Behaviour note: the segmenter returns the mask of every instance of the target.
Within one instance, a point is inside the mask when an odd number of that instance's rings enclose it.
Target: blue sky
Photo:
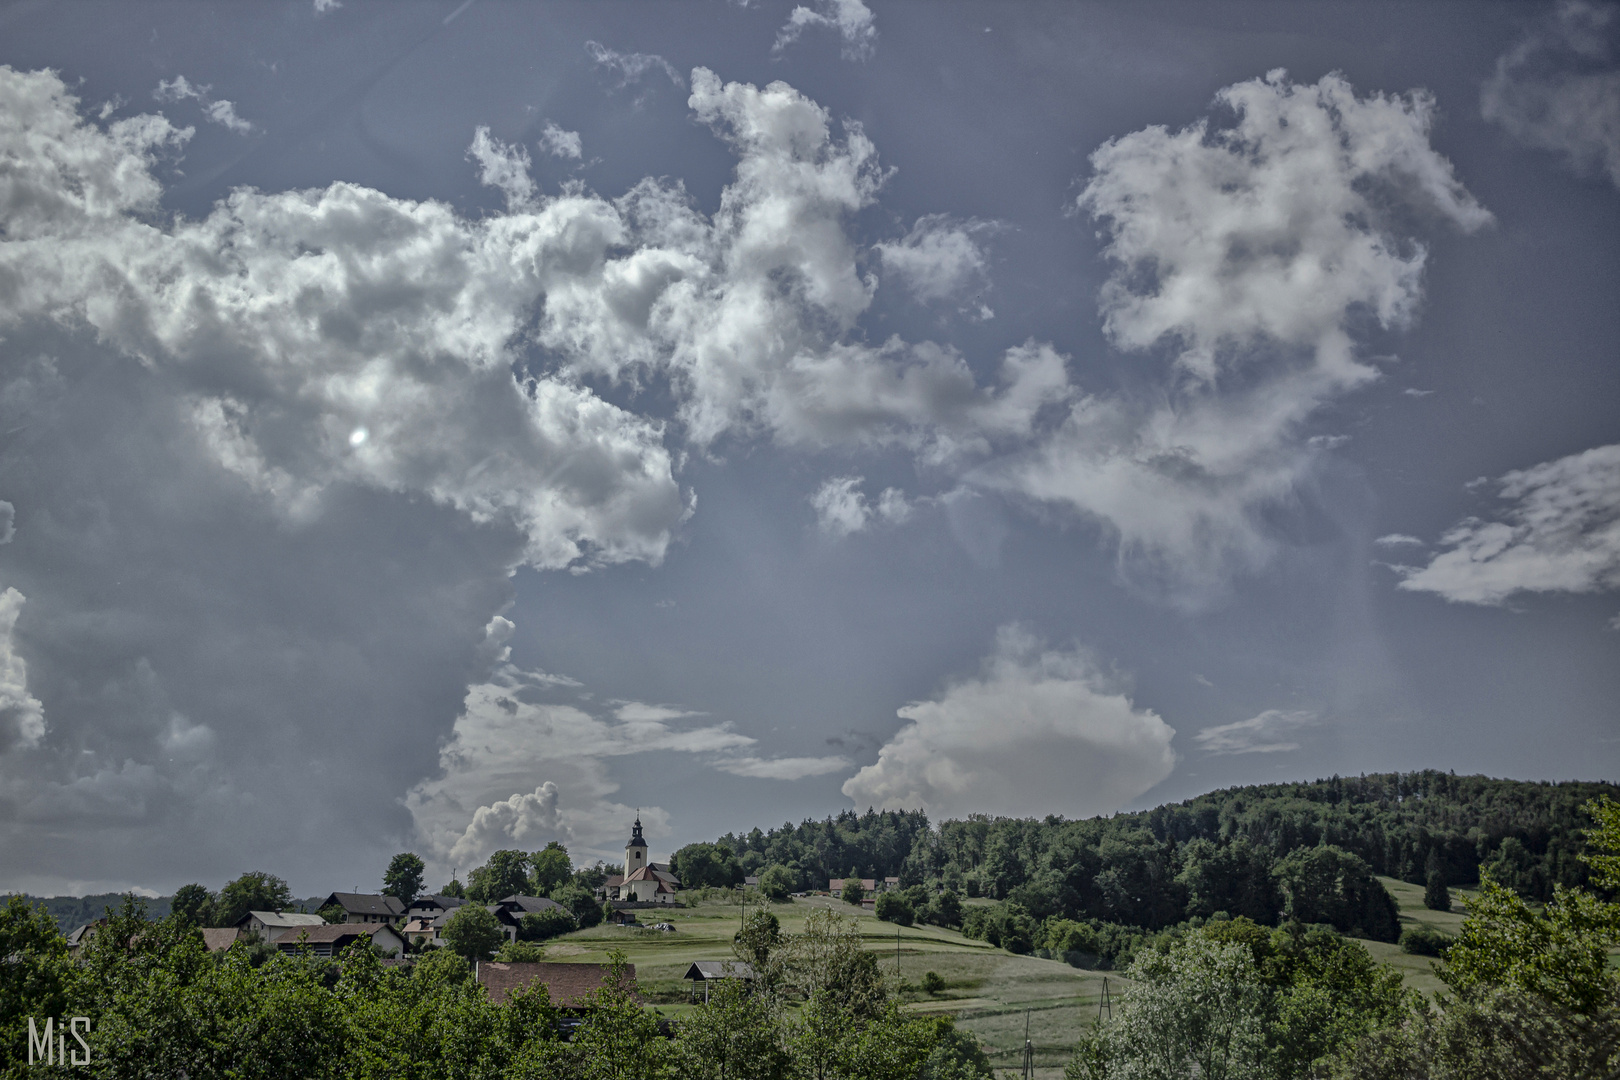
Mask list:
[[[281,873],[300,894],[375,880],[394,851],[420,851],[436,879],[514,845],[614,858],[638,809],[657,855],[717,833],[875,805],[1036,816],[1109,814],[1233,784],[1428,767],[1530,779],[1613,778],[1620,769],[1620,364],[1619,8],[1593,5],[688,3],[682,5],[290,2],[235,5],[13,3],[0,8],[0,773],[0,887],[55,892],[220,882],[249,868]]]

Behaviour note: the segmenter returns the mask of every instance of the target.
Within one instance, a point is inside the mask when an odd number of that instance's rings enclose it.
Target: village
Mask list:
[[[573,911],[551,898],[514,893],[485,904],[446,892],[420,894],[404,899],[389,893],[334,891],[313,905],[316,910],[248,910],[228,926],[199,926],[206,951],[217,954],[239,943],[272,947],[279,953],[334,961],[359,942],[368,945],[383,966],[411,965],[435,950],[459,946],[454,928],[458,914],[480,908],[489,918],[477,920],[496,932],[485,936],[484,956],[472,955],[473,977],[498,1005],[515,992],[543,984],[553,1005],[577,1012],[585,998],[610,978],[610,964],[516,959],[538,956],[541,948],[528,943],[585,927]],[[677,927],[659,915],[685,906],[681,881],[669,864],[650,861],[641,821],[637,817],[626,845],[622,873],[610,874],[594,891],[602,925],[675,934]],[[722,979],[754,980],[752,966],[717,952],[715,958],[691,961],[682,976],[690,985],[690,1000],[708,999],[711,982]],[[899,889],[898,876],[830,880],[823,896],[844,898],[839,902],[869,913],[875,911],[880,893]],[[80,924],[66,935],[69,950],[76,953],[107,917]],[[759,877],[750,875],[738,887],[741,896],[759,887]],[[623,971],[627,982],[634,983],[636,970],[632,964]]]

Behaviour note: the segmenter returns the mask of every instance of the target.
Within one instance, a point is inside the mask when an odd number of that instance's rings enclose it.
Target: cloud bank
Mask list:
[[[925,809],[936,819],[978,813],[1013,816],[1039,816],[1056,813],[1078,818],[1113,811],[1168,777],[1176,760],[1170,744],[1175,731],[1152,711],[1135,707],[1083,654],[1042,650],[1025,631],[1004,627],[981,675],[952,684],[935,700],[911,703],[897,713],[908,722],[880,749],[877,761],[844,783],[842,792],[860,806]]]

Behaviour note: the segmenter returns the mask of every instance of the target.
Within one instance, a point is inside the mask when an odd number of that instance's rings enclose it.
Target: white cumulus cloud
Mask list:
[[[982,222],[958,222],[946,215],[931,215],[918,220],[905,237],[898,241],[875,245],[884,269],[920,301],[931,302],[957,298],[966,292],[983,286],[987,277],[987,259],[977,237],[991,228]]]
[[[582,157],[582,141],[580,133],[564,129],[552,121],[548,121],[542,131],[539,141],[540,147],[552,156],[577,160]]]
[[[16,588],[7,587],[0,595],[0,754],[37,747],[45,733],[43,704],[29,692],[26,662],[17,654],[14,637],[16,623],[26,599]]]
[[[1492,520],[1471,517],[1457,524],[1438,540],[1439,552],[1423,567],[1403,567],[1399,588],[1434,593],[1456,602],[1498,606],[1518,592],[1591,593],[1620,588],[1620,445],[1608,445],[1505,474],[1496,483],[1497,491],[1511,503]]]
[[[830,29],[840,37],[842,57],[847,60],[867,60],[875,53],[877,34],[874,13],[860,0],[821,0],[815,8],[800,5],[792,9],[788,21],[780,28],[772,52],[780,52],[796,41],[807,28]]]
[[[1031,637],[1015,628],[1004,628],[981,676],[953,683],[935,700],[910,703],[897,714],[908,722],[880,749],[878,759],[843,784],[843,793],[859,805],[924,808],[936,818],[982,813],[1013,816],[1086,816],[1113,811],[1169,776],[1176,760],[1170,744],[1175,731],[1152,711],[1138,708],[1082,653],[1042,650]]]
[[[1192,737],[1203,751],[1213,754],[1269,753],[1297,750],[1301,745],[1290,736],[1299,729],[1317,724],[1318,718],[1314,712],[1297,710],[1267,710],[1249,719],[1201,729]]]
[[[1509,52],[1498,58],[1493,76],[1484,84],[1481,100],[1482,114],[1524,145],[1561,154],[1578,173],[1603,175],[1620,188],[1620,5],[1565,1],[1548,11],[1535,28]]]
[[[1220,90],[1216,100],[1237,116],[1231,128],[1200,121],[1177,132],[1158,125],[1111,140],[1092,154],[1093,173],[1076,206],[1104,226],[1105,254],[1117,268],[1102,290],[1100,307],[1107,336],[1121,350],[1167,354],[1160,394],[1135,398],[1091,396],[1075,401],[1062,427],[1036,451],[1000,463],[977,478],[1088,515],[1117,537],[1123,562],[1194,596],[1219,588],[1232,572],[1261,565],[1273,546],[1258,516],[1263,507],[1288,497],[1326,445],[1311,443],[1303,426],[1321,407],[1377,379],[1378,370],[1358,356],[1350,327],[1367,316],[1392,329],[1410,322],[1420,297],[1426,248],[1395,225],[1397,205],[1418,204],[1470,231],[1491,221],[1427,140],[1435,104],[1427,93],[1358,96],[1341,76],[1329,75],[1312,85],[1295,85],[1278,72]]]

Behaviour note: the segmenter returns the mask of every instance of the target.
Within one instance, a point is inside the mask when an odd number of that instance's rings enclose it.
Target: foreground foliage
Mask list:
[[[186,1078],[190,1080],[338,1080],[673,1080],[687,1077],[720,1080],[984,1080],[991,1074],[977,1043],[946,1020],[902,1015],[851,919],[819,911],[801,935],[783,935],[761,911],[738,936],[738,958],[754,964],[762,977],[752,990],[737,979],[719,982],[709,1001],[671,1031],[638,1002],[619,956],[601,987],[587,997],[582,1020],[568,1021],[540,986],[493,1005],[467,961],[452,949],[435,949],[412,966],[386,965],[367,946],[352,946],[337,962],[238,944],[210,955],[193,923],[181,916],[150,922],[132,897],[93,934],[74,958],[49,916],[14,896],[0,914],[0,1077]],[[77,1015],[92,1017],[89,1067],[28,1066],[27,1022]]]
[[[1363,947],[1320,928],[1268,931],[1247,919],[1216,920],[1191,933],[1163,935],[1139,953],[1129,972],[1135,985],[1121,997],[1117,1016],[1082,1039],[1065,1074],[1071,1080],[1178,1080],[1195,1065],[1206,1080],[1611,1080],[1620,1076],[1620,979],[1608,954],[1620,941],[1620,906],[1604,899],[1620,889],[1620,806],[1605,798],[1586,807],[1597,824],[1589,833],[1592,890],[1556,885],[1550,902],[1539,908],[1496,880],[1489,866],[1482,867],[1480,892],[1455,942],[1431,944],[1445,957],[1436,970],[1449,991],[1432,1003],[1402,988],[1393,972],[1377,968]],[[1412,938],[1411,951],[1429,951]]]

